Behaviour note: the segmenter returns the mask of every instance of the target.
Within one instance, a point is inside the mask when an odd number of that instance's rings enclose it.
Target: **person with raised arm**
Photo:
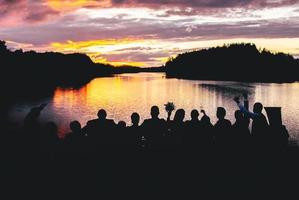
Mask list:
[[[268,128],[269,126],[266,118],[264,114],[262,113],[263,109],[263,105],[259,102],[255,103],[253,107],[253,112],[250,112],[245,106],[240,103],[240,101],[239,97],[235,97],[234,100],[237,104],[240,110],[244,115],[250,117],[248,118],[252,119],[252,129],[251,134],[254,138],[260,142],[266,142],[266,141],[268,137]]]
[[[37,107],[33,107],[30,111],[26,116],[24,120],[24,133],[26,133],[22,135],[24,143],[23,144],[25,148],[31,151],[35,151],[36,149],[40,149],[42,145],[41,144],[41,137],[44,130],[43,129],[42,125],[39,120],[40,114],[41,116],[41,111],[45,108],[47,104],[41,104],[41,105]]]

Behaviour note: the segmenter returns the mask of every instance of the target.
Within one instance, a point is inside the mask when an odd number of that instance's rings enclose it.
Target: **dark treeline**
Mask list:
[[[163,67],[143,67],[145,68],[140,67],[130,66],[125,65],[123,66],[115,67],[113,68],[113,72],[114,74],[125,73],[131,73],[148,72],[165,72],[165,68]]]
[[[290,55],[282,53],[272,53],[266,49],[260,50],[253,44],[247,43],[225,45],[221,47],[216,47],[180,54],[175,58],[171,59],[165,64],[167,76],[172,77],[192,79],[202,79],[223,80],[246,81],[269,82],[291,82],[299,80],[298,76],[296,74],[299,68],[299,63],[298,59],[295,59]]]
[[[54,52],[39,53],[34,51],[23,52],[22,49],[12,51],[7,48],[5,41],[0,41],[0,50],[1,68],[0,83],[3,94],[2,101],[2,106],[4,101],[11,103],[16,100],[20,101],[24,98],[31,98],[47,96],[51,94],[56,87],[79,87],[96,77],[107,76],[120,73],[154,72],[162,71],[164,68],[151,68],[145,69],[138,67],[129,66],[117,67],[107,64],[94,63],[87,55],[78,53],[69,54],[65,54]]]
[[[46,90],[50,90],[58,86],[78,86],[88,81],[93,77],[101,75],[108,75],[112,73],[111,66],[100,64],[94,64],[89,57],[83,54],[76,53],[72,54],[65,54],[52,52],[38,53],[34,51],[23,52],[20,48],[20,50],[12,51],[7,48],[4,41],[1,41],[0,46],[1,68],[1,87],[5,85],[4,89],[7,88],[8,95],[12,93],[17,97],[23,95],[22,91],[26,92],[31,91]]]

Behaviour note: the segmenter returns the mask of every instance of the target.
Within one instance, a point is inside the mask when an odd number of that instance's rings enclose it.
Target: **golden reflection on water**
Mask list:
[[[233,123],[234,119],[233,113],[237,108],[232,99],[235,95],[240,95],[245,91],[250,93],[250,103],[260,101],[266,106],[281,106],[282,108],[284,122],[294,137],[298,137],[297,134],[299,130],[299,110],[297,105],[299,101],[299,83],[283,84],[265,84],[259,83],[241,84],[236,82],[214,81],[197,81],[173,79],[168,79],[161,73],[149,74],[141,73],[139,74],[124,74],[113,77],[101,78],[97,78],[79,89],[66,89],[58,88],[55,92],[54,96],[50,103],[50,107],[48,111],[51,115],[56,117],[61,128],[61,132],[67,131],[69,122],[73,120],[79,120],[84,126],[87,120],[95,118],[98,110],[104,108],[107,112],[109,118],[113,118],[117,122],[123,119],[130,126],[130,116],[132,112],[138,112],[141,117],[141,121],[150,116],[149,110],[152,105],[158,105],[160,108],[161,117],[166,117],[166,113],[163,105],[169,101],[174,102],[177,108],[184,108],[186,112],[186,119],[190,118],[189,114],[193,108],[199,109],[204,108],[210,116],[214,124],[216,121],[215,113],[218,106],[224,106],[227,110],[227,116]]]

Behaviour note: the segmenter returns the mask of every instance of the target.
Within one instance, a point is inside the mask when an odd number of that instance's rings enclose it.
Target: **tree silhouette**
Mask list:
[[[298,80],[296,72],[299,68],[299,62],[290,55],[282,53],[272,53],[266,49],[258,50],[254,44],[248,43],[235,43],[237,44],[225,45],[221,47],[216,47],[180,54],[174,59],[170,59],[165,65],[167,76],[172,77],[195,79],[233,80],[242,81],[276,82],[290,82]]]
[[[56,87],[79,87],[96,77],[107,76],[118,73],[152,72],[156,72],[164,70],[164,67],[150,68],[142,68],[130,66],[116,67],[109,64],[94,63],[87,55],[79,53],[65,54],[54,52],[39,53],[34,51],[27,51],[25,52],[21,49],[13,51],[9,50],[6,45],[6,42],[0,40],[0,50],[1,66],[0,85],[5,95],[2,100],[10,102],[14,100],[19,100],[22,98],[32,98],[43,96],[47,96],[53,92]]]

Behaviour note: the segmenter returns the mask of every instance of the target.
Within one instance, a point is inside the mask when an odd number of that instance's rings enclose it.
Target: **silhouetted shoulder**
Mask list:
[[[98,119],[95,119],[87,121],[87,125],[91,125],[98,122]]]
[[[114,120],[110,119],[108,119],[106,120],[108,124],[115,125],[116,124]]]
[[[142,125],[146,125],[150,123],[151,121],[151,119],[145,119],[142,124]]]
[[[231,126],[232,126],[232,125],[231,121],[230,121],[226,119],[225,118],[224,122],[226,125]]]
[[[166,123],[166,120],[162,118],[160,119],[159,119],[161,123]]]

